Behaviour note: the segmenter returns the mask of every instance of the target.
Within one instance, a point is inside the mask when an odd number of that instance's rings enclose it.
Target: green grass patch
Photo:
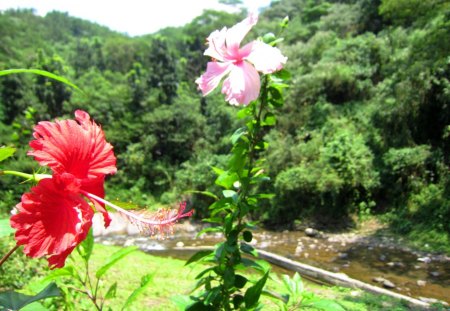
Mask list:
[[[189,295],[195,284],[194,278],[202,269],[203,265],[194,265],[186,267],[184,260],[149,255],[141,251],[137,251],[130,254],[121,260],[108,271],[100,285],[103,289],[103,293],[115,282],[117,282],[117,292],[116,297],[108,301],[105,306],[115,310],[120,310],[127,298],[139,285],[141,281],[141,277],[147,274],[154,274],[151,283],[127,310],[179,310],[172,299],[181,295]],[[339,303],[347,310],[361,311],[366,310],[411,310],[399,301],[388,297],[372,295],[358,290],[320,285],[318,285],[304,280],[305,291],[310,295],[316,295],[325,299],[329,299]],[[108,257],[119,249],[119,247],[96,244],[91,259],[92,271],[103,264]],[[276,274],[268,282],[269,289],[283,294],[287,292]],[[265,305],[264,310],[279,310],[278,306],[270,298],[264,297],[263,301]],[[319,309],[309,308],[308,310],[321,310]],[[90,305],[83,303],[82,305]]]

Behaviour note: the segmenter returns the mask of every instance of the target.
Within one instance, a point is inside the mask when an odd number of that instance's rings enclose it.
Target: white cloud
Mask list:
[[[32,8],[36,9],[36,13],[43,16],[48,12],[55,10],[69,13],[69,15],[89,20],[108,27],[113,30],[134,35],[139,35],[152,33],[164,27],[171,26],[181,26],[189,22],[195,17],[201,14],[204,9],[226,9],[227,7],[218,3],[218,0],[161,0],[163,1],[147,0],[108,1],[102,0],[47,0],[43,1],[31,0],[2,0],[0,3],[0,10],[4,10],[10,8]],[[254,10],[258,8],[269,4],[271,0],[244,0],[245,4],[250,10]]]

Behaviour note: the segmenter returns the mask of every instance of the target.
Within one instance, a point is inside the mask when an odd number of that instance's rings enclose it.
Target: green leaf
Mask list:
[[[105,295],[105,299],[110,299],[116,297],[117,289],[117,282],[114,282],[109,288]]]
[[[250,254],[256,257],[257,257],[257,253],[255,249],[250,245],[245,243],[241,243],[241,247],[240,245],[241,250],[245,253]]]
[[[233,304],[235,309],[238,310],[240,306],[244,301],[244,297],[241,295],[235,295],[233,298]]]
[[[263,126],[274,126],[276,123],[276,118],[274,114],[269,112],[269,113],[266,114],[262,123]]]
[[[85,261],[86,262],[88,262],[93,250],[94,242],[93,229],[91,228],[88,233],[87,237],[86,238],[77,248],[77,250],[80,255]]]
[[[215,251],[213,250],[203,250],[199,251],[189,258],[185,264],[185,266],[190,264],[194,262],[196,262],[209,255],[213,253]]]
[[[224,283],[223,283],[225,288],[230,288],[235,285],[235,273],[233,268],[231,267],[227,267],[224,272],[223,277]]]
[[[51,283],[45,288],[40,292],[37,295],[33,296],[23,294],[13,291],[8,291],[0,293],[0,307],[3,307],[8,310],[19,310],[25,306],[33,302],[46,298],[60,296],[60,291],[55,283]]]
[[[221,286],[218,286],[209,291],[206,297],[205,302],[206,305],[213,304],[214,304],[214,301],[220,296],[221,290]]]
[[[279,79],[284,80],[290,80],[291,78],[291,74],[288,70],[284,69],[282,69],[272,74],[272,76],[274,76]]]
[[[9,218],[5,219],[0,219],[0,238],[6,236],[8,236],[15,231],[13,229],[10,225]]]
[[[0,76],[12,74],[23,73],[30,73],[44,76],[48,78],[56,80],[69,86],[81,92],[82,92],[81,89],[67,79],[47,71],[38,69],[8,69],[6,70],[1,70],[0,72]]]
[[[252,232],[247,230],[248,231],[244,231],[243,233],[243,237],[244,241],[249,242],[251,242],[253,237]]]
[[[222,188],[228,189],[232,188],[233,184],[237,181],[239,180],[239,176],[235,173],[226,171],[224,172],[218,176],[215,182],[218,185],[224,187]]]
[[[44,279],[39,280],[39,284],[45,284],[51,281],[56,280],[63,277],[76,277],[77,273],[73,266],[67,265],[65,267],[58,269],[53,270],[43,278]]]
[[[98,269],[96,273],[96,277],[99,278],[103,276],[113,265],[126,256],[132,252],[136,251],[139,248],[135,246],[131,246],[126,248],[121,249],[108,258],[105,264]]]
[[[245,107],[239,111],[238,111],[237,115],[238,119],[242,119],[249,116],[253,116],[251,115],[253,114],[251,105]]]
[[[238,195],[236,191],[232,190],[223,190],[223,192],[222,192],[225,198],[230,198],[236,203],[238,199]]]
[[[268,270],[261,279],[257,281],[254,285],[248,288],[246,292],[244,297],[245,303],[246,308],[250,308],[255,306],[258,303],[261,293],[266,282],[269,274]]]
[[[244,276],[237,274],[235,276],[235,281],[234,286],[235,284],[236,288],[243,288],[247,282],[248,280]]]
[[[236,130],[231,137],[231,141],[233,145],[236,144],[236,143],[239,139],[241,137],[247,133],[247,131],[246,127],[241,127]]]
[[[3,146],[1,147],[0,148],[0,162],[1,162],[10,157],[15,153],[16,149],[12,147],[7,147]]]
[[[263,290],[262,293],[262,295],[276,299],[281,301],[286,304],[289,302],[289,295],[282,295],[276,292],[275,292],[268,290]]]
[[[122,309],[123,310],[127,308],[136,300],[139,295],[141,295],[150,284],[153,279],[154,275],[154,273],[145,275],[141,278],[141,282],[140,286],[133,291],[127,299]]]
[[[200,272],[195,278],[195,279],[199,279],[207,273],[214,270],[216,268],[214,267],[210,267]]]

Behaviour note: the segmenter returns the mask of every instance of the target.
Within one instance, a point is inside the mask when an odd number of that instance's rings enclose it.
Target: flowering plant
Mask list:
[[[105,228],[110,225],[111,219],[106,207],[121,214],[137,226],[143,233],[164,235],[172,231],[173,226],[179,219],[191,216],[194,210],[186,212],[186,203],[181,203],[178,209],[160,209],[156,212],[126,210],[104,199],[105,195],[104,184],[106,176],[116,173],[116,158],[111,144],[107,142],[103,131],[99,125],[92,121],[88,113],[77,109],[74,120],[41,121],[34,128],[33,135],[34,139],[29,143],[31,149],[28,153],[42,166],[47,166],[54,174],[31,174],[8,170],[0,170],[0,175],[15,175],[37,183],[30,190],[22,195],[21,202],[17,204],[10,219],[11,226],[15,231],[16,246],[0,259],[0,267],[19,246],[24,246],[23,251],[27,256],[35,258],[47,258],[50,269],[61,268],[56,274],[50,274],[46,279],[55,280],[62,276],[70,276],[81,288],[75,290],[87,296],[98,310],[102,309],[105,298],[112,298],[117,284],[113,284],[101,299],[98,292],[100,279],[113,264],[137,248],[125,248],[114,254],[105,266],[100,267],[95,275],[97,279],[96,284],[90,280],[89,269],[89,259],[93,248],[92,221],[95,210],[103,215]],[[59,295],[59,289],[51,284],[34,298],[18,293],[7,295],[15,300],[1,306],[5,307],[23,305],[38,299]],[[80,273],[72,266],[65,266],[67,257],[77,248],[80,258],[84,263],[85,273]],[[0,162],[14,154],[14,148],[0,148]],[[64,79],[47,72],[31,71],[67,83]],[[151,275],[145,275],[141,283],[141,289],[150,283]],[[6,74],[24,72],[30,72],[27,70],[8,70]],[[136,292],[124,303],[128,306],[135,298]],[[73,293],[61,288],[67,296]]]
[[[287,59],[275,45],[277,41],[273,35],[266,36],[262,40],[255,40],[240,48],[240,44],[244,37],[256,23],[258,18],[255,14],[250,14],[247,18],[230,28],[215,31],[207,38],[208,46],[204,54],[214,58],[207,65],[207,70],[196,82],[203,95],[210,94],[223,80],[222,91],[230,105],[243,106],[236,116],[245,122],[245,126],[236,130],[230,139],[233,144],[231,157],[225,169],[213,168],[218,176],[215,183],[223,188],[222,194],[204,193],[217,199],[210,207],[211,217],[203,220],[216,225],[204,230],[200,234],[213,231],[222,233],[225,240],[215,246],[214,250],[200,251],[188,260],[187,265],[198,261],[210,265],[197,276],[197,288],[201,289],[197,294],[191,297],[191,303],[186,310],[230,310],[234,309],[253,310],[261,307],[260,298],[269,275],[270,265],[257,259],[257,253],[252,244],[253,236],[251,231],[255,224],[248,221],[249,213],[258,208],[260,200],[272,197],[270,193],[259,193],[255,191],[257,185],[268,180],[264,166],[264,160],[261,154],[268,147],[263,138],[266,131],[276,123],[275,110],[283,105],[282,90],[287,86],[284,82],[290,78],[288,72],[282,69]],[[255,280],[253,275],[245,275],[242,271],[244,267],[252,267],[263,275]],[[288,24],[286,18],[281,25],[282,29]]]

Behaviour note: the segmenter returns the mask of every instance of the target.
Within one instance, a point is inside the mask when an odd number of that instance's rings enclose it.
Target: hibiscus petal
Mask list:
[[[258,98],[260,89],[260,79],[259,75],[255,69],[252,65],[245,62],[241,62],[234,66],[230,72],[229,76],[225,80],[222,89],[222,93],[226,95],[226,101],[233,105],[241,105],[239,104],[248,105],[252,101]]]
[[[246,35],[257,22],[258,20],[258,15],[255,13],[250,13],[249,16],[229,29],[226,34],[226,45],[228,50],[230,54],[234,55],[238,55],[239,47],[241,42]]]
[[[93,211],[87,203],[80,195],[66,190],[63,191],[57,187],[54,178],[42,179],[37,186],[33,187],[29,193],[25,193],[22,197],[21,203],[17,204],[18,213],[12,216],[10,220],[11,226],[16,229],[15,236],[18,245],[24,245],[24,253],[29,256],[34,258],[48,256],[49,266],[53,268],[64,266],[65,261],[67,257],[75,247],[85,239],[92,224]]]
[[[250,49],[251,51],[246,58],[249,61],[255,66],[256,70],[265,74],[272,73],[279,70],[283,68],[283,64],[285,64],[288,58],[284,56],[278,48],[269,45],[261,41],[253,41],[245,46],[242,50],[246,50]]]
[[[227,49],[225,44],[225,40],[227,31],[227,29],[225,26],[221,31],[217,30],[213,31],[207,39],[208,44],[208,48],[205,50],[204,55],[210,56],[214,59],[221,61],[225,61],[226,51]]]
[[[106,174],[114,174],[116,171],[116,159],[113,152],[113,148],[106,140],[102,129],[92,121],[86,112],[78,110],[75,113],[77,121],[73,120],[67,120],[51,122],[44,121],[35,126],[33,135],[35,140],[31,141],[30,145],[33,150],[27,153],[32,156],[42,165],[47,165],[56,173],[62,173],[67,172],[72,174],[79,179],[100,177]]]
[[[199,89],[202,91],[203,95],[206,95],[213,91],[218,85],[224,76],[231,70],[232,64],[230,63],[208,62],[206,72],[195,81],[198,85]]]

